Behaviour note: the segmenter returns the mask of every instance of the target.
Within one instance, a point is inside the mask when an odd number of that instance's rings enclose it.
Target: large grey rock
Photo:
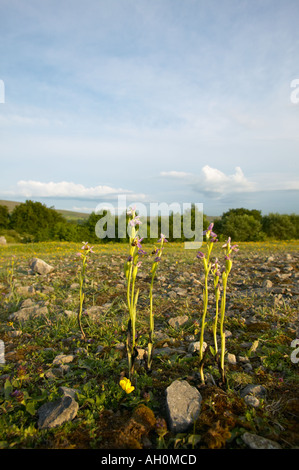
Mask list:
[[[173,432],[186,432],[199,415],[201,407],[202,396],[198,390],[190,385],[186,380],[175,380],[166,390],[166,403],[170,430]]]
[[[252,449],[281,449],[280,445],[274,441],[265,438],[252,433],[246,432],[242,434],[242,437],[243,441]]]
[[[54,267],[48,264],[44,261],[38,258],[33,258],[31,261],[30,267],[32,271],[37,273],[41,275],[51,273],[54,269]]]
[[[20,309],[20,310],[9,315],[9,320],[16,321],[24,321],[28,320],[32,318],[38,317],[43,315],[47,316],[48,315],[48,311],[47,307],[40,307],[39,305],[35,305],[31,307],[27,307]]]
[[[41,429],[53,428],[54,427],[59,426],[65,422],[74,419],[77,414],[79,406],[72,396],[68,395],[65,395],[54,402],[45,403],[38,410],[38,428]]]

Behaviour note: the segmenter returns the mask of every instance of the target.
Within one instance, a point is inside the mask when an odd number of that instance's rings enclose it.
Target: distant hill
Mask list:
[[[62,215],[66,220],[75,222],[78,221],[82,221],[86,220],[89,216],[90,215],[89,213],[79,212],[67,210],[57,209],[55,208],[56,211]],[[2,200],[0,200],[0,205],[3,205],[8,207],[9,212],[12,212],[13,210],[16,206],[21,204],[21,202]],[[215,221],[221,218],[221,216],[206,216],[209,222]]]
[[[81,212],[77,212],[68,210],[64,210],[56,209],[55,207],[55,210],[68,220],[71,221],[80,221],[84,220],[88,218],[90,214]],[[12,201],[4,200],[0,200],[0,205],[3,205],[8,207],[9,212],[13,211],[15,207],[21,204],[21,202]]]

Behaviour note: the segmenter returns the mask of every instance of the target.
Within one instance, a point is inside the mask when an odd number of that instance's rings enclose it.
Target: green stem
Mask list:
[[[80,281],[80,289],[79,296],[80,294],[79,301],[78,321],[78,322],[81,333],[83,338],[85,338],[85,335],[82,324],[82,316],[84,300],[84,294],[83,287],[85,275],[86,261],[86,257],[87,256],[83,257],[82,270],[80,274],[79,283]]]
[[[218,350],[217,337],[217,325],[218,321],[219,305],[219,297],[220,295],[218,285],[215,289],[216,308],[215,318],[213,328],[213,333],[215,350],[215,354],[217,354]]]
[[[205,268],[205,285],[203,294],[204,302],[204,309],[202,317],[202,323],[200,337],[200,374],[202,383],[204,383],[203,362],[203,345],[204,337],[205,321],[207,312],[208,304],[208,278],[209,272],[211,267],[209,261],[211,252],[213,247],[213,243],[208,243],[208,251],[207,258],[204,262]]]
[[[220,326],[221,346],[221,350],[220,363],[222,374],[222,379],[224,382],[224,367],[225,347],[225,341],[224,322],[226,306],[226,295],[227,279],[227,275],[226,275],[224,276],[223,277],[223,292],[221,302],[221,311]]]
[[[154,337],[153,339],[154,333],[154,325],[153,306],[153,285],[155,274],[153,273],[151,282],[150,287],[150,330],[148,346],[148,370],[151,370],[152,358],[153,343]]]

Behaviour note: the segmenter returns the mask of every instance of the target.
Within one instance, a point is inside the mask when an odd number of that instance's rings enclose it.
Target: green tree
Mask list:
[[[8,207],[4,205],[0,205],[0,228],[8,228],[9,226],[10,220]]]
[[[263,217],[263,229],[267,236],[279,240],[284,240],[293,239],[298,237],[298,216],[294,215],[291,216],[286,214],[271,213]]]
[[[257,241],[262,240],[266,237],[262,229],[262,225],[260,221],[252,215],[245,214],[241,215],[231,213],[230,215],[225,217],[224,221],[222,221],[221,228],[221,234],[226,238],[230,236],[234,241]]]
[[[11,227],[24,236],[31,235],[34,242],[35,241],[45,241],[51,239],[51,231],[56,224],[65,222],[64,217],[52,208],[48,208],[43,204],[39,202],[34,202],[30,200],[25,200],[27,201],[15,207],[11,215]]]

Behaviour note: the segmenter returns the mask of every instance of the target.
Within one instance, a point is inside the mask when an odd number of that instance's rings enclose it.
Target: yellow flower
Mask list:
[[[127,394],[131,393],[135,388],[135,387],[131,385],[131,381],[125,377],[122,379],[121,379],[119,383],[123,390],[126,391]]]

